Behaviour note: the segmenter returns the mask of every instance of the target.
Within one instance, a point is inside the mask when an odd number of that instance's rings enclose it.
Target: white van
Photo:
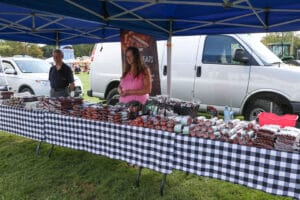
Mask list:
[[[242,35],[219,35],[176,37],[172,37],[172,64],[171,93],[172,97],[190,101],[201,101],[201,109],[205,110],[208,105],[213,106],[222,112],[226,105],[231,106],[236,114],[243,114],[247,120],[255,119],[260,112],[272,110],[276,114],[291,113],[300,113],[300,68],[287,66],[266,47],[261,43],[255,40],[249,35],[244,34]],[[109,99],[116,95],[122,69],[121,54],[121,50],[120,43],[104,43],[95,45],[93,59],[90,72],[91,78],[91,89],[87,95]],[[166,54],[166,41],[159,41],[157,44],[162,94],[166,94],[166,82],[167,74],[166,67],[167,63]]]

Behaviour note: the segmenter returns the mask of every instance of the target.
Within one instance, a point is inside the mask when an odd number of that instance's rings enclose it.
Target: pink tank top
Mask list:
[[[127,73],[125,77],[121,79],[120,85],[123,90],[136,90],[143,89],[144,85],[144,84],[143,80],[144,76],[141,72],[135,79],[134,76],[132,74],[128,73]],[[132,95],[124,96],[123,98],[121,95],[119,101],[122,103],[127,103],[131,101],[137,101],[143,104],[145,104],[149,96],[149,94],[144,94],[146,95]]]

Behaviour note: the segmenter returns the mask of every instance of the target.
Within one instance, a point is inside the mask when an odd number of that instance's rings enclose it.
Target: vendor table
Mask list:
[[[158,130],[144,128],[90,120],[39,111],[32,111],[6,106],[0,105],[0,129],[5,131],[52,144],[74,149],[81,150],[134,164],[140,166],[138,174],[138,181],[142,167],[147,168],[163,173],[163,179],[161,187],[161,193],[162,193],[166,175],[171,173],[175,169],[201,176],[205,176],[219,179],[243,185],[277,195],[283,195],[295,198],[300,199],[300,154],[238,145],[219,141],[181,135]]]
[[[12,133],[38,141],[42,141],[45,139],[44,128],[44,112],[42,111],[32,111],[8,106],[0,105],[0,130],[6,131]]]
[[[157,130],[143,128],[96,121],[72,117],[49,113],[45,113],[45,128],[46,142],[52,144],[85,151],[109,157],[109,158],[121,160],[130,163],[166,174],[171,173],[173,168],[173,148],[175,135],[170,133]]]
[[[223,142],[206,139],[176,135],[174,151],[174,169],[183,171],[201,176],[205,176],[219,179],[243,185],[277,195],[284,195],[300,199],[300,153],[291,153],[273,150],[268,150],[260,148],[244,146]]]

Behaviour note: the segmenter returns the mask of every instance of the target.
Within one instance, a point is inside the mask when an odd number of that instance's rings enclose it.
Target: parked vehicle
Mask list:
[[[49,70],[51,66],[49,63],[44,60],[25,56],[19,57],[2,58],[2,67],[0,70],[0,77],[1,81],[5,80],[12,89],[13,91],[20,92],[28,92],[38,96],[42,95],[49,96],[50,84],[48,80],[49,76]],[[82,96],[82,83],[78,77],[74,76],[75,82],[75,96]]]
[[[211,35],[205,36],[173,37],[172,42],[172,65],[171,96],[185,100],[192,101],[201,101],[201,110],[206,110],[207,106],[213,106],[219,111],[223,111],[226,105],[232,107],[233,111],[238,114],[243,114],[247,120],[255,119],[260,112],[273,110],[271,111],[278,114],[287,113],[300,113],[300,94],[299,90],[300,78],[300,69],[295,67],[290,67],[286,65],[266,47],[260,42],[255,40],[249,35]],[[87,95],[110,99],[117,95],[117,88],[120,79],[122,68],[120,43],[95,44],[93,59],[91,66],[91,89]],[[159,41],[157,44],[161,86],[162,94],[166,94],[167,61],[166,56],[166,41]]]

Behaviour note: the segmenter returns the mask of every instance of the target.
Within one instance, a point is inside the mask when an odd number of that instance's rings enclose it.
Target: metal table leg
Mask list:
[[[136,179],[136,187],[139,187],[140,182],[140,178],[142,169],[142,167],[139,167],[138,169],[138,173]]]
[[[42,141],[39,141],[39,142],[36,149],[36,155],[37,157],[40,153],[40,149]]]
[[[48,157],[50,158],[52,154],[53,148],[54,150],[54,145],[52,145],[51,148],[48,153]]]
[[[167,174],[163,174],[162,180],[160,188],[160,195],[163,196],[163,192],[166,180]]]

